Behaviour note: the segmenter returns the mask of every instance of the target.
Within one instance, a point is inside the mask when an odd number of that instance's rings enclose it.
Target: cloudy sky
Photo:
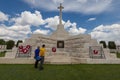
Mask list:
[[[59,22],[59,10],[56,8],[58,7],[60,3],[62,3],[64,7],[63,12],[63,21],[62,21],[65,26],[64,27],[70,34],[71,35],[85,34],[89,34],[93,37],[92,38],[99,40],[98,41],[102,40],[109,41],[114,41],[118,44],[120,44],[120,0],[0,0],[0,38],[7,40],[11,39],[16,40],[23,40],[26,38],[30,37],[32,33],[33,34],[40,33],[45,35],[49,35],[57,28],[56,26]]]

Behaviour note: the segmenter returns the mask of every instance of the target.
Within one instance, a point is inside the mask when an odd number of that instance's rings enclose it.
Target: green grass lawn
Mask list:
[[[42,71],[37,70],[39,69],[34,69],[33,65],[29,64],[0,64],[0,80],[120,80],[120,65],[110,64],[84,64],[64,65],[55,65],[45,64],[44,66],[44,70]]]

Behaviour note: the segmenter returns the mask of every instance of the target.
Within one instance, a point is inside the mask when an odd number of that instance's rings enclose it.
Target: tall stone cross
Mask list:
[[[59,18],[59,24],[62,24],[62,9],[64,9],[64,6],[63,8],[62,3],[59,4],[61,5],[57,8],[60,9]]]

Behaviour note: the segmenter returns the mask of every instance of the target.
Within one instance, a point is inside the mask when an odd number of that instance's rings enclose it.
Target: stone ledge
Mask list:
[[[80,63],[87,64],[120,64],[120,59],[95,59],[85,58],[71,57],[66,57],[60,58],[62,57],[57,58],[51,57],[46,57],[45,60],[45,64],[82,64]],[[2,58],[4,57],[0,58],[0,64],[34,64],[35,60],[32,58],[13,58],[15,59],[7,58]]]
[[[87,59],[87,63],[92,64],[120,64],[120,59]]]
[[[19,58],[15,59],[17,58],[12,59],[8,58],[0,58],[0,64],[33,64],[34,63],[34,59],[27,59]]]

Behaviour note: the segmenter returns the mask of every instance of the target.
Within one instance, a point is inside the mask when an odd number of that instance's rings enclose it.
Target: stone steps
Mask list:
[[[90,58],[89,54],[87,53],[72,53],[69,55],[73,57],[86,58]]]
[[[46,52],[46,56],[57,55],[69,56],[70,54],[67,52],[62,52],[56,51],[58,52]]]
[[[71,58],[70,57],[60,56],[62,55],[58,55],[56,56],[52,56],[50,62],[52,64],[70,64],[71,62]]]
[[[85,58],[71,57],[67,57],[59,55],[55,56],[56,55],[53,56],[45,57],[45,63],[48,64],[78,64],[82,63],[89,64],[120,64],[120,59],[95,59]],[[7,58],[1,57],[0,60],[0,64],[34,64],[35,61],[34,58]]]
[[[87,63],[92,64],[120,64],[120,59],[89,59],[88,58]]]
[[[34,64],[34,59],[28,58],[0,58],[0,64]]]

